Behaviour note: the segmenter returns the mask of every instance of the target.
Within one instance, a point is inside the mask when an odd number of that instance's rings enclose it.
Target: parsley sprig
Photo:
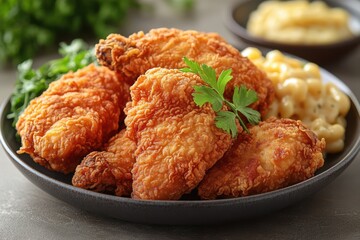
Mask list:
[[[260,113],[252,108],[247,107],[258,100],[257,94],[254,90],[248,89],[243,84],[240,88],[235,86],[232,101],[231,102],[224,98],[224,94],[227,83],[233,78],[231,74],[233,70],[229,69],[221,72],[217,80],[216,74],[214,69],[204,64],[200,65],[200,64],[185,57],[184,56],[184,61],[188,67],[180,70],[184,72],[190,72],[198,75],[210,86],[203,85],[194,87],[193,99],[196,104],[201,107],[206,103],[210,103],[213,109],[216,113],[216,126],[221,129],[232,135],[233,139],[237,136],[238,132],[236,125],[236,118],[246,132],[249,132],[241,117],[242,116],[246,117],[250,124],[254,125],[259,123],[260,119]],[[223,105],[224,104],[232,111],[221,110]]]

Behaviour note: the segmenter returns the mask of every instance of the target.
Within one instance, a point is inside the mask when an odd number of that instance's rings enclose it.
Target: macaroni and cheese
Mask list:
[[[347,95],[342,92],[339,88],[332,83],[323,83],[321,75],[320,68],[315,63],[305,63],[292,57],[286,56],[277,50],[270,51],[264,56],[257,48],[247,48],[242,51],[242,55],[249,58],[255,65],[267,73],[268,77],[272,80],[275,88],[275,99],[270,107],[267,117],[274,116],[281,118],[290,118],[300,120],[307,126],[317,134],[319,138],[324,138],[326,142],[326,151],[330,153],[335,153],[341,151],[344,145],[346,122],[345,118],[350,108],[350,101]]]
[[[349,26],[349,13],[340,8],[331,8],[321,1],[310,2],[303,0],[296,0],[294,1],[266,1],[259,5],[258,9],[251,13],[247,26],[248,31],[255,36],[261,37],[272,41],[288,43],[315,44],[323,44],[337,42],[351,37],[353,34]]]

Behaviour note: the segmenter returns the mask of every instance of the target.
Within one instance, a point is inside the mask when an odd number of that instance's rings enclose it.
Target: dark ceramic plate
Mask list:
[[[3,102],[1,109],[1,131],[0,140],[7,154],[18,169],[32,182],[47,193],[76,207],[94,213],[133,222],[143,223],[176,225],[183,224],[200,224],[223,223],[229,221],[251,218],[275,211],[295,203],[316,192],[338,176],[352,161],[360,149],[360,106],[354,95],[345,84],[326,71],[322,71],[324,80],[333,82],[348,94],[352,102],[351,108],[347,118],[348,124],[344,151],[339,154],[328,155],[324,166],[315,176],[307,180],[289,187],[267,193],[233,199],[229,199],[205,201],[188,198],[177,201],[145,201],[113,196],[76,188],[71,185],[71,175],[64,175],[50,171],[33,162],[29,155],[19,155],[15,153],[20,146],[15,137],[15,131],[11,126],[11,122],[6,117],[9,112],[10,106],[9,101]]]
[[[303,45],[279,43],[266,40],[262,38],[253,36],[247,32],[246,27],[251,12],[255,11],[260,3],[265,0],[244,0],[242,1],[238,1],[227,9],[225,17],[225,23],[229,30],[241,39],[245,43],[251,46],[263,47],[271,49],[277,49],[303,58],[316,63],[328,63],[338,61],[340,57],[343,57],[356,48],[360,43],[360,2],[353,0],[338,1],[336,0],[324,0],[330,7],[340,7],[348,11],[351,17],[350,24],[351,28],[355,34],[353,38],[340,42],[332,44],[320,45]]]

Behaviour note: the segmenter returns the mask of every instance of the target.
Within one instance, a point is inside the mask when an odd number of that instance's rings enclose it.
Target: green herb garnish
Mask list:
[[[59,52],[62,56],[62,58],[57,59],[47,62],[37,69],[32,69],[32,60],[28,60],[18,65],[18,74],[15,86],[15,89],[10,100],[11,105],[10,112],[7,117],[14,120],[12,124],[14,128],[20,115],[28,105],[31,100],[38,96],[47,89],[50,83],[56,80],[69,71],[75,71],[97,61],[96,60],[93,49],[88,47],[86,43],[79,39],[75,39],[69,46],[61,42]]]
[[[108,34],[119,31],[126,21],[132,20],[127,18],[132,9],[142,9],[146,12],[150,7],[154,8],[161,5],[156,0],[146,4],[146,1],[132,0],[58,0],[54,1],[38,0],[0,0],[0,66],[9,64],[16,65],[27,59],[35,57],[39,53],[45,50],[51,51],[58,42],[79,37],[92,39],[105,38]],[[194,0],[163,0],[171,5],[175,10],[179,10],[186,13],[195,7]],[[134,15],[140,14],[135,12]]]
[[[216,74],[214,69],[204,64],[200,65],[200,64],[185,57],[184,56],[184,61],[188,67],[180,70],[184,72],[190,72],[198,75],[210,86],[194,86],[193,100],[200,107],[206,103],[210,103],[213,109],[216,113],[216,126],[230,134],[231,134],[234,139],[238,133],[236,125],[236,118],[246,132],[249,132],[241,117],[242,114],[252,125],[258,124],[260,120],[260,113],[252,108],[247,107],[258,100],[257,94],[254,90],[248,89],[244,86],[234,88],[234,90],[232,102],[228,101],[224,96],[224,92],[227,84],[232,78],[231,74],[233,70],[229,69],[221,72],[220,76],[216,80]],[[232,111],[227,111],[221,110],[223,105],[224,104]]]
[[[65,40],[82,37],[91,38],[103,38],[110,33],[118,31],[119,27],[124,24],[126,20],[126,16],[131,9],[140,5],[136,0],[59,0],[55,1],[37,0],[5,0],[0,2],[0,65],[10,63],[16,65],[27,59],[32,58],[37,54],[46,50],[50,50],[60,42]]]

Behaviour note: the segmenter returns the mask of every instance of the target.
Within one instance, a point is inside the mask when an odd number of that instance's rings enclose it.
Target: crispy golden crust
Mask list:
[[[317,169],[323,166],[324,161],[322,153],[325,146],[325,139],[319,140],[313,132],[308,129],[299,121],[287,119],[278,119],[272,118],[268,120],[250,128],[250,134],[244,133],[240,134],[237,140],[231,148],[225,155],[206,175],[204,179],[199,186],[198,191],[200,198],[205,199],[226,198],[244,196],[267,192],[294,184],[312,177]]]
[[[136,148],[136,144],[126,136],[124,129],[122,131],[110,139],[108,146],[105,147],[104,151],[97,152],[93,152],[87,155],[81,163],[76,169],[72,181],[74,186],[98,192],[105,192],[114,194],[118,196],[130,196],[132,189],[132,178],[131,171],[135,162],[134,152]]]
[[[16,127],[22,142],[22,146],[18,152],[29,154],[38,163],[52,170],[67,173],[72,172],[83,157],[90,152],[101,147],[118,129],[120,116],[123,108],[129,99],[129,86],[118,80],[113,72],[104,67],[97,67],[90,65],[74,73],[69,73],[64,75],[58,80],[50,84],[49,88],[39,97],[31,101],[29,105],[20,117]]]
[[[118,34],[110,34],[105,40],[101,40],[96,46],[96,52],[98,60],[102,65],[106,66],[115,71],[124,79],[131,84],[136,80],[139,75],[144,74],[149,68],[158,67],[176,69],[184,67],[183,57],[187,57],[192,60],[209,65],[215,69],[218,75],[224,70],[232,68],[234,78],[228,84],[225,95],[231,99],[234,87],[244,84],[249,88],[253,89],[258,93],[259,101],[253,104],[253,108],[259,110],[263,116],[266,112],[274,96],[273,86],[271,82],[262,71],[258,69],[246,58],[242,57],[239,51],[227,43],[218,34],[212,33],[205,33],[194,31],[183,31],[176,29],[171,29],[161,28],[152,30],[146,34],[139,32],[132,35],[127,38]]]
[[[140,199],[178,199],[184,194],[189,192],[198,185],[204,176],[206,171],[220,158],[231,145],[231,136],[215,126],[215,114],[211,107],[207,104],[200,108],[196,106],[192,98],[193,86],[204,84],[202,80],[194,74],[181,72],[175,69],[171,70],[159,68],[155,68],[147,71],[145,75],[140,76],[131,89],[132,102],[128,104],[125,110],[127,115],[125,121],[129,137],[135,140],[137,147],[135,152],[136,162],[132,171],[133,177],[133,190],[132,197]]]

